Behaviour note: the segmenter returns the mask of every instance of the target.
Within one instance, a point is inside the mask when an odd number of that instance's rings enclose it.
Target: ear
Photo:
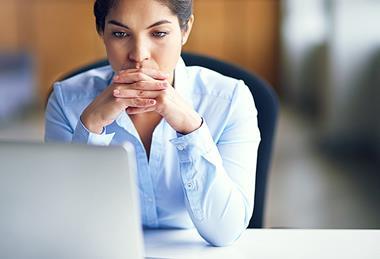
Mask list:
[[[191,16],[187,24],[187,30],[185,31],[183,31],[182,36],[182,45],[185,45],[189,37],[190,33],[192,29],[192,26],[194,22],[194,15],[191,15]]]

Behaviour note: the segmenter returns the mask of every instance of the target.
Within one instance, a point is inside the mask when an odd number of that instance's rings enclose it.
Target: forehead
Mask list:
[[[149,25],[160,20],[165,19],[174,22],[178,22],[177,16],[171,12],[171,10],[163,3],[159,1],[153,0],[119,0],[117,4],[110,10],[105,20],[115,20],[126,23],[130,26],[144,26]]]

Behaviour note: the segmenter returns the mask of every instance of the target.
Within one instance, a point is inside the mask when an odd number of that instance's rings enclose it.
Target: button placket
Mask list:
[[[203,219],[203,215],[201,209],[196,208],[196,209],[193,210],[193,213],[196,219],[202,221]]]
[[[142,188],[143,194],[143,205],[142,205],[145,212],[145,220],[146,224],[152,227],[156,226],[157,224],[157,216],[155,200],[154,195],[152,178],[151,178],[149,165],[148,165],[145,153],[144,152],[140,146],[140,154],[138,157],[139,161],[140,159],[141,170],[139,171],[141,184],[140,187]]]

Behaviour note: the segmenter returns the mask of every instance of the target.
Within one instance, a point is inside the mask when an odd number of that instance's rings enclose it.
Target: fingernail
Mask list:
[[[113,91],[114,96],[115,95],[119,95],[120,93],[120,91],[116,89]]]
[[[113,80],[116,81],[120,79],[120,76],[116,75],[117,76],[114,76]]]

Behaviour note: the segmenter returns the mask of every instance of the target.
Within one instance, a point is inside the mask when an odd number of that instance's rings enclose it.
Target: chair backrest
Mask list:
[[[271,86],[256,75],[237,66],[217,59],[193,53],[183,52],[182,57],[187,66],[200,66],[208,68],[230,77],[243,80],[250,90],[253,96],[258,113],[258,125],[261,136],[261,140],[258,151],[255,189],[254,210],[253,215],[250,221],[248,228],[262,228],[264,215],[266,190],[267,185],[268,173],[270,163],[278,110],[278,98]],[[109,64],[107,60],[102,60],[95,63],[82,67],[62,77],[61,80],[71,77],[82,72]]]

